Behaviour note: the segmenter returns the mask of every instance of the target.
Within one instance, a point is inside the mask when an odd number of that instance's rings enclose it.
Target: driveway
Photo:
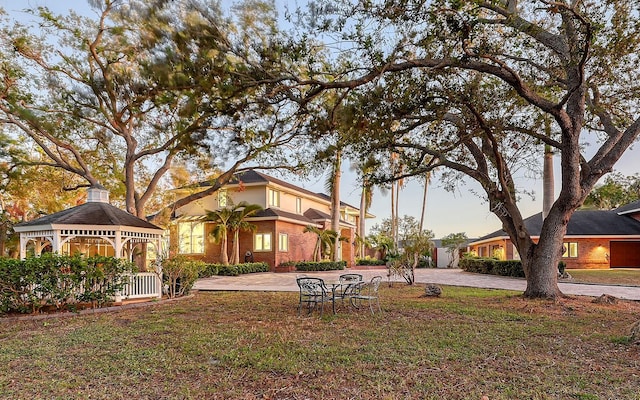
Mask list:
[[[217,276],[198,280],[193,288],[203,291],[297,291],[296,277],[304,273],[274,273],[268,272],[242,275],[237,277],[225,277]],[[460,269],[416,269],[416,282],[420,284],[432,283],[443,285],[474,287],[492,289],[503,289],[524,292],[526,283],[524,279],[477,274],[465,272]],[[609,285],[581,284],[566,282],[559,282],[559,288],[566,295],[580,295],[597,297],[606,294],[622,299],[635,300],[640,300],[640,286],[636,287]],[[337,280],[339,275],[347,272],[352,273],[359,273],[363,275],[364,280],[370,280],[372,276],[380,275],[386,280],[386,269],[362,269],[352,268],[348,270],[323,272],[308,272],[303,274],[328,280]]]

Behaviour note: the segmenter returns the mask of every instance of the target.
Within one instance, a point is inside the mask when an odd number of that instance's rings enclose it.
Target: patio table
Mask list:
[[[333,313],[336,314],[336,310],[335,303],[337,298],[350,298],[353,293],[348,289],[352,288],[356,288],[362,281],[355,282],[341,281],[325,281],[325,287],[332,292],[332,305]],[[344,288],[344,290],[339,291],[338,289]],[[338,291],[338,297],[335,295]]]

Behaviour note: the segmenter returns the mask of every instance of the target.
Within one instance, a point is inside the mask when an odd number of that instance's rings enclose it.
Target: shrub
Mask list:
[[[372,258],[368,256],[364,258],[360,258],[356,260],[356,265],[366,266],[385,265],[385,261],[383,260]]]
[[[261,262],[256,262],[252,263],[245,263],[232,265],[214,264],[207,264],[205,269],[200,274],[201,278],[219,275],[224,276],[237,276],[243,274],[262,272],[268,272],[269,268],[268,264]]]
[[[125,260],[113,257],[95,256],[85,258],[78,256],[74,258],[75,264],[70,266],[72,269],[82,266],[82,261],[86,262],[86,268],[81,281],[82,289],[78,297],[78,301],[90,303],[95,307],[96,305],[100,307],[112,301],[115,293],[123,289],[128,282],[128,274],[132,272],[134,268],[133,264]]]
[[[558,264],[558,269],[559,275],[563,276],[565,274],[566,264],[564,261],[560,261]]]
[[[501,276],[520,277],[525,277],[521,261],[517,260],[513,260],[501,261],[494,258],[467,257],[462,258],[459,263],[460,268],[468,272],[497,275]]]
[[[261,272],[269,272],[269,267],[267,263],[261,262],[255,263],[247,263],[231,265],[217,265],[218,275],[227,276],[236,276],[244,274],[254,273]]]
[[[23,260],[0,258],[0,312],[36,313],[48,305],[57,309],[76,309],[79,303],[89,303],[94,307],[100,307],[112,301],[115,294],[127,283],[126,276],[133,268],[133,264],[121,259],[100,256],[84,257],[79,255],[65,256],[50,253],[46,253],[39,257],[33,257]]]
[[[176,256],[162,261],[163,277],[163,281],[168,287],[168,296],[172,298],[185,295],[189,293],[195,282],[203,271],[208,267],[203,261],[189,259],[184,256]]]
[[[345,269],[346,265],[347,265],[346,261],[340,261],[336,262],[330,261],[322,261],[318,262],[308,261],[303,261],[295,263],[296,269],[299,271],[322,271],[341,270]]]

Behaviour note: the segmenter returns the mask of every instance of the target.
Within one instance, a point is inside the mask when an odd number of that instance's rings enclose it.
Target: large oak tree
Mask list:
[[[224,170],[206,191],[172,204],[174,208],[216,190],[249,162],[271,166],[286,164],[287,159],[276,152],[278,147],[291,145],[296,138],[298,122],[275,95],[264,101],[269,84],[262,81],[261,71],[267,70],[281,49],[273,7],[266,2],[250,0],[235,7],[233,17],[225,15],[215,2],[192,0],[168,1],[103,0],[92,2],[95,18],[72,13],[59,17],[43,7],[31,11],[38,22],[37,28],[8,21],[3,22],[0,56],[0,120],[9,130],[27,136],[44,150],[41,164],[60,168],[82,177],[87,185],[103,184],[124,200],[127,211],[144,218],[150,201],[176,161],[196,169],[209,166],[225,166]]]
[[[328,1],[311,2],[310,25],[327,39],[351,44],[352,63],[346,69],[320,72],[311,79],[289,78],[309,88],[301,102],[312,102],[316,95],[327,90],[347,88],[361,90],[372,133],[366,140],[378,148],[391,147],[403,156],[408,168],[404,175],[417,175],[442,166],[471,178],[482,184],[490,208],[501,221],[521,256],[527,279],[525,296],[554,298],[561,295],[557,285],[557,269],[568,221],[599,179],[608,172],[640,133],[637,56],[640,49],[638,2],[617,0],[593,1],[514,1],[404,0],[378,3],[367,1],[342,2]],[[535,243],[526,228],[517,202],[523,191],[518,186],[513,168],[537,154],[540,160],[544,144],[561,156],[561,190],[544,221],[539,241]],[[585,141],[591,144],[589,153],[585,152]]]

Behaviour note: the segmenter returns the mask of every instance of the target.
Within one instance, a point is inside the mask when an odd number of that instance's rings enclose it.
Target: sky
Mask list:
[[[469,179],[460,183],[459,187],[453,192],[444,191],[436,173],[428,189],[427,205],[425,215],[425,228],[433,231],[437,239],[449,234],[464,232],[470,239],[483,236],[501,228],[500,220],[489,210],[488,204],[474,193],[482,192],[481,187]],[[0,7],[9,13],[11,17],[24,20],[25,14],[18,11],[29,7],[46,6],[56,13],[65,13],[71,8],[82,14],[92,15],[86,0],[0,0]],[[409,181],[399,196],[399,216],[410,215],[419,220],[422,206],[423,186],[418,181]],[[521,212],[525,218],[542,211],[542,179],[516,178],[519,186],[535,192],[535,198],[524,197],[519,204]],[[345,165],[343,173],[341,200],[355,207],[360,207],[360,188],[357,175]],[[370,212],[377,217],[367,221],[367,230],[391,215],[391,204],[390,195],[375,190]],[[625,153],[614,169],[624,175],[632,175],[640,172],[640,145],[636,145]],[[320,176],[301,182],[290,176],[285,176],[290,182],[315,192],[325,192],[325,176]],[[554,159],[555,171],[556,195],[560,189],[560,159],[557,154]],[[277,1],[277,6],[282,7],[287,2]],[[284,177],[271,172],[266,172],[280,178]],[[295,6],[298,1],[293,1],[290,5]],[[595,145],[588,150],[595,151]]]

